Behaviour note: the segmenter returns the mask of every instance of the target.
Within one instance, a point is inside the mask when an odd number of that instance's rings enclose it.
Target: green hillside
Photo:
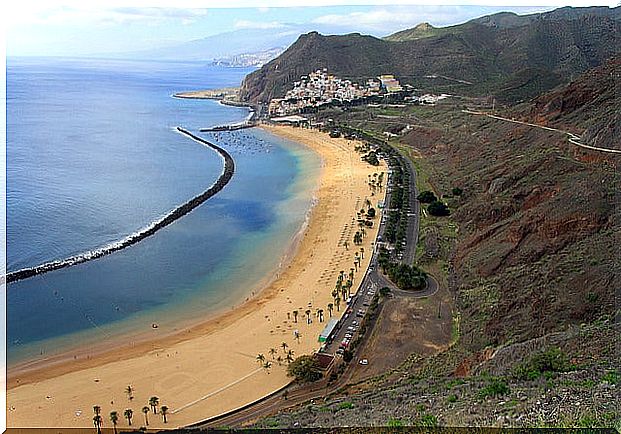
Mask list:
[[[424,25],[382,39],[358,34],[327,36],[314,32],[303,35],[280,56],[246,77],[241,88],[240,97],[247,102],[267,102],[272,98],[282,96],[300,76],[323,67],[341,77],[361,80],[381,74],[394,74],[404,83],[423,89],[437,84],[425,76],[434,75],[465,80],[474,84],[457,86],[453,83],[445,88],[452,92],[467,95],[484,95],[495,94],[500,100],[511,101],[524,100],[569,81],[589,68],[602,64],[605,60],[621,51],[621,23],[618,8],[597,8],[595,14],[590,8],[578,9],[565,9],[551,15],[554,19],[535,19],[530,15],[527,24],[521,25],[523,17],[513,17],[511,23],[502,18],[502,25],[490,25],[490,21],[473,21],[460,25],[442,29]]]

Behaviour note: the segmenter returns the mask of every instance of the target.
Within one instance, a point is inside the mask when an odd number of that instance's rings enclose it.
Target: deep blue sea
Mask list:
[[[7,64],[7,264],[9,272],[88,251],[126,237],[209,187],[222,171],[222,159],[212,150],[177,133],[174,128],[179,125],[228,149],[236,163],[236,174],[223,191],[171,225],[135,245],[96,260],[10,284],[7,293],[7,347],[9,364],[44,357],[79,346],[96,345],[103,339],[128,339],[139,334],[156,337],[239,302],[276,268],[308,213],[320,161],[311,151],[256,129],[222,133],[198,133],[199,128],[243,120],[249,113],[248,109],[223,106],[216,101],[177,99],[170,96],[176,92],[238,85],[250,70],[209,66],[201,63],[173,63],[70,59],[7,59]]]

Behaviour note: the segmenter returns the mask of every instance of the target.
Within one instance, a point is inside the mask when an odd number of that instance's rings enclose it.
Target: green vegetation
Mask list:
[[[458,399],[456,395],[454,394],[452,394],[447,397],[447,401],[450,403],[453,403],[457,401]]]
[[[548,373],[565,372],[571,370],[572,368],[566,355],[559,348],[555,348],[545,352],[541,352],[534,355],[526,362],[519,365],[514,371],[514,376],[519,379],[526,380],[534,380]]]
[[[618,385],[619,383],[619,373],[615,370],[611,370],[606,373],[601,379],[602,382],[605,382],[611,384]]]
[[[313,356],[307,355],[301,355],[288,365],[287,370],[288,376],[293,377],[298,381],[303,382],[312,382],[317,381],[322,378],[323,375],[320,369],[317,361]]]
[[[423,289],[426,284],[426,280],[427,276],[425,272],[421,270],[418,267],[405,264],[394,263],[385,268],[385,269],[389,277],[400,289],[409,290],[416,290]]]
[[[463,192],[463,190],[461,188],[457,187],[453,187],[452,190],[452,195],[455,196],[461,196]]]
[[[431,216],[446,216],[450,215],[450,211],[447,206],[444,202],[438,201],[437,200],[432,202],[428,205],[427,210]]]
[[[509,393],[510,389],[508,385],[505,380],[494,378],[484,387],[479,391],[479,396],[482,398],[501,396]]]
[[[416,424],[417,426],[428,427],[437,427],[438,425],[438,421],[436,416],[429,414],[423,414],[418,420]]]
[[[417,196],[418,200],[422,203],[431,203],[438,200],[435,194],[431,191],[425,190],[427,191],[423,191]]]
[[[348,401],[344,401],[339,404],[338,409],[341,410],[346,409],[350,409],[354,408],[354,404],[353,403]]]
[[[365,161],[374,166],[378,166],[379,164],[379,159],[377,158],[377,154],[373,151],[372,151],[362,157],[362,160]]]
[[[390,427],[401,427],[405,426],[404,421],[403,423],[402,419],[396,418],[390,418],[387,422],[387,426]]]
[[[391,292],[390,288],[385,286],[381,288],[380,287],[379,294],[382,297],[384,297],[388,296]]]

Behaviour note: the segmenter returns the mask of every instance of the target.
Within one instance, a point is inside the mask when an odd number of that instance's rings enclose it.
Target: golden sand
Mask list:
[[[347,274],[354,265],[354,255],[363,247],[365,252],[360,271],[355,274],[353,292],[357,290],[360,279],[367,267],[378,225],[368,230],[362,246],[353,246],[353,236],[357,230],[356,211],[362,208],[367,198],[375,202],[368,185],[368,174],[386,170],[385,166],[373,167],[361,161],[352,141],[332,138],[314,130],[286,127],[264,127],[270,132],[305,145],[321,155],[322,165],[316,196],[317,204],[312,211],[308,225],[288,264],[259,295],[230,312],[225,313],[173,336],[120,348],[90,357],[50,364],[27,370],[10,370],[7,401],[8,427],[93,427],[93,405],[100,405],[104,426],[110,428],[109,414],[113,409],[119,412],[119,428],[128,427],[128,422],[123,416],[124,409],[131,408],[134,413],[132,428],[146,425],[141,410],[151,396],[159,396],[160,404],[169,407],[168,422],[165,426],[160,415],[148,414],[150,428],[171,428],[197,422],[252,402],[287,384],[286,363],[278,364],[277,357],[285,358],[282,342],[298,356],[311,353],[319,348],[318,335],[325,326],[316,316],[318,309],[323,309],[325,318],[329,317],[327,304],[333,301],[331,294],[340,270]],[[255,358],[260,352],[273,365],[268,369],[262,368]],[[124,391],[129,383],[135,389],[130,401]],[[308,325],[305,310],[311,310],[312,323]],[[293,310],[299,311],[297,324],[293,320]],[[344,302],[339,313],[334,308],[334,315],[342,315]],[[299,340],[294,337],[295,329],[299,332]],[[277,354],[269,354],[272,347]],[[343,243],[349,241],[348,249]]]

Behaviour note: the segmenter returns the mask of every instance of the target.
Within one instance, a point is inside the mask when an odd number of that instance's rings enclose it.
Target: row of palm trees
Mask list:
[[[285,363],[290,364],[294,359],[294,351],[289,348],[287,342],[282,342],[280,346],[282,348],[284,356],[278,355],[278,350],[275,348],[270,348],[268,352],[271,357],[273,361],[277,362],[279,366]],[[260,353],[255,357],[257,361],[264,369],[269,370],[272,366],[272,362],[267,359],[264,354]]]
[[[142,407],[141,411],[144,416],[145,425],[149,426],[148,414],[149,412],[158,413],[159,399],[157,396],[153,396],[149,399],[148,406]],[[96,404],[93,408],[94,415],[93,418],[93,422],[98,434],[101,434],[101,429],[103,425],[103,418],[101,415],[101,407]],[[115,434],[117,433],[117,425],[120,419],[119,411],[111,411],[109,415],[110,422],[112,423]],[[128,420],[128,425],[131,426],[134,415],[134,411],[130,408],[126,408],[123,413],[123,417]],[[167,423],[167,417],[169,413],[169,409],[166,405],[162,405],[159,409],[159,412],[163,419],[163,423]],[[127,392],[129,388],[133,394],[133,391],[130,385],[125,393],[128,393],[128,399],[133,400],[132,394]]]

